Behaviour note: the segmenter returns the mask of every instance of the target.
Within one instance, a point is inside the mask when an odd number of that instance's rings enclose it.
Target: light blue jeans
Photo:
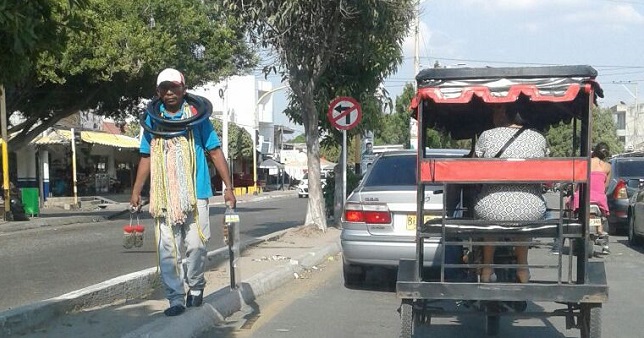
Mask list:
[[[181,305],[185,306],[186,291],[184,285],[184,280],[190,289],[201,290],[205,288],[204,270],[207,257],[207,251],[206,244],[211,235],[210,228],[208,199],[197,199],[197,222],[195,222],[194,212],[189,213],[185,223],[170,227],[165,224],[165,219],[161,219],[155,231],[158,245],[157,249],[159,261],[159,266],[161,277],[170,306]],[[184,247],[185,245],[185,262],[181,264]]]

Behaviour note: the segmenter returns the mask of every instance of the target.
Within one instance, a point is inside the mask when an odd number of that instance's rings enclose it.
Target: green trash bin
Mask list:
[[[39,216],[39,188],[22,188],[22,201],[25,213],[26,214],[32,216]]]

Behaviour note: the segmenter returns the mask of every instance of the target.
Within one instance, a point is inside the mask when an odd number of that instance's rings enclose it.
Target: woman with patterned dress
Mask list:
[[[517,110],[513,107],[506,109],[502,105],[494,108],[493,117],[495,128],[483,132],[477,141],[475,151],[478,158],[515,158],[519,159],[546,157],[547,145],[545,137],[538,131],[524,127],[525,123]],[[484,184],[475,201],[474,210],[475,217],[481,219],[489,221],[527,221],[544,219],[546,211],[546,204],[541,191],[541,184]],[[515,251],[518,264],[527,264],[528,246],[516,246]],[[495,246],[483,246],[483,264],[493,264]],[[529,281],[529,269],[520,267],[517,271],[517,280],[523,284]],[[486,267],[481,270],[481,282],[490,282],[492,278],[493,267]],[[501,150],[508,143],[504,151],[498,155]]]

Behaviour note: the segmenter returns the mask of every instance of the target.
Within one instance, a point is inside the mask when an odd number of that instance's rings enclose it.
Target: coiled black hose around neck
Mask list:
[[[155,136],[166,138],[176,137],[184,134],[195,126],[211,116],[212,112],[212,105],[210,101],[204,97],[187,93],[184,97],[187,103],[192,106],[197,110],[197,114],[186,119],[174,120],[164,119],[160,109],[162,102],[159,98],[153,99],[148,105],[144,113],[140,117],[140,123],[144,130]],[[146,124],[146,120],[149,115],[152,127]]]

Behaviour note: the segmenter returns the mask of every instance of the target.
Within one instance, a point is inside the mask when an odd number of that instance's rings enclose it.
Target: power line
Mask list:
[[[439,60],[459,61],[466,62],[482,63],[503,64],[530,65],[537,65],[550,66],[565,65],[562,63],[549,63],[527,62],[509,61],[495,60],[475,59],[455,58],[451,58],[435,56],[421,56],[420,59]],[[622,65],[593,65],[594,67],[599,68],[631,69],[644,69],[644,66]],[[407,60],[412,59],[412,57],[406,57],[403,59]]]

